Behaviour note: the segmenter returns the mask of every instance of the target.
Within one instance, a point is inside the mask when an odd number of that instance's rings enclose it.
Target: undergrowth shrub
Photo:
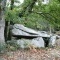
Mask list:
[[[6,50],[6,45],[5,44],[1,44],[0,42],[0,53],[4,53]]]
[[[16,40],[10,40],[12,41],[7,41],[7,49],[13,51],[14,51],[20,48],[20,47],[16,42]]]

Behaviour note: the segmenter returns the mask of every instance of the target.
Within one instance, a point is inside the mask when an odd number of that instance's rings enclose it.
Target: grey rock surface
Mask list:
[[[41,37],[39,36],[44,37],[50,37],[50,35],[48,35],[45,31],[43,32],[44,31],[40,32],[42,31],[37,31],[30,28],[24,26],[20,24],[14,24],[12,31],[13,36],[14,35],[18,35],[27,36],[34,36]]]
[[[25,32],[34,34],[38,34],[38,32],[32,29],[26,27],[20,24],[16,24],[12,27],[20,30],[21,30]]]
[[[30,45],[35,47],[35,48],[39,47],[37,48],[44,47],[44,41],[42,37],[38,37],[30,40],[28,39],[21,39],[17,40],[17,44],[20,45],[21,48],[28,48]]]
[[[54,46],[56,42],[56,35],[52,35],[50,38],[50,40],[49,45]]]
[[[18,29],[14,28],[13,30],[12,28],[12,34],[15,35],[23,35],[27,36],[30,35],[30,34]]]
[[[30,28],[24,26],[20,24],[14,24],[12,31],[12,35],[15,35],[15,37],[20,36],[18,37],[23,37],[23,36],[27,38],[29,37],[30,38],[33,37],[35,39],[31,39],[31,40],[31,44],[37,47],[44,47],[44,41],[46,40],[43,41],[42,37],[50,38],[49,43],[49,45],[54,46],[55,45],[56,37],[55,35],[51,34],[50,35],[45,31],[37,31]],[[29,45],[30,43],[26,43],[28,42],[26,41],[30,42],[29,38],[28,41],[27,39],[24,39],[20,41],[19,39],[18,44],[21,44],[21,47],[23,48],[27,47],[23,45]]]
[[[36,47],[40,47],[38,48],[43,47],[44,47],[44,41],[42,37],[40,37],[36,38],[32,39],[32,40],[31,44],[35,46]]]

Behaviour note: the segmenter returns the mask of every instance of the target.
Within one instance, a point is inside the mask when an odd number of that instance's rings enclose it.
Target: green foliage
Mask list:
[[[39,14],[36,14],[36,13],[32,13],[27,16],[27,15],[25,15],[22,17],[21,18],[18,15],[20,11],[20,9],[17,9],[15,8],[13,10],[10,10],[9,9],[7,10],[6,15],[5,17],[7,21],[11,21],[15,23],[19,23],[19,24],[22,24],[26,26],[34,29],[39,29],[40,31],[41,29],[45,29],[47,25],[47,24],[44,23],[49,23],[47,21],[45,21],[45,19],[43,18]],[[37,18],[36,18],[37,17]],[[45,24],[45,25],[44,24]],[[45,26],[46,25],[46,26]]]
[[[16,40],[10,40],[12,41],[7,41],[7,49],[10,50],[14,51],[20,48],[20,46],[18,45]]]
[[[49,24],[48,25],[49,21],[48,23],[46,19],[46,22],[45,19],[40,16],[40,15],[32,13],[33,14],[31,14],[26,17],[22,17],[20,21],[20,24],[22,24],[26,26],[34,29],[41,30],[47,28],[47,27]],[[37,17],[37,18],[36,19],[36,17]]]
[[[20,6],[19,7],[14,7],[14,9],[13,10],[6,9],[6,16],[5,17],[6,17],[6,20],[8,20],[8,21],[13,21],[14,23],[19,23],[24,25],[28,27],[30,27],[35,29],[43,30],[46,29],[48,27],[49,28],[49,25],[52,25],[55,28],[55,27],[60,27],[60,2],[58,0],[51,0],[49,4],[45,5],[44,4],[41,4],[41,1],[40,0],[37,0],[38,4],[37,6],[35,3],[33,7],[31,7],[32,2],[34,2],[34,0],[24,0],[24,3]],[[32,13],[28,11],[29,9],[33,10],[34,12],[44,12],[42,14]],[[20,13],[23,15],[20,19],[19,14]],[[49,13],[49,14],[46,14],[46,13]],[[49,15],[49,14],[51,14]],[[36,1],[35,2],[36,2]],[[32,9],[31,8],[32,8]],[[48,29],[47,29],[48,30]]]
[[[60,27],[60,2],[57,0],[53,1],[55,2],[52,1],[50,5],[50,14],[54,16],[53,17],[55,18],[54,24],[55,22],[55,26],[58,26],[56,28]]]
[[[9,10],[6,10],[6,14],[5,17],[6,21],[11,21],[15,23],[17,23],[19,19],[18,14],[16,9],[11,10],[7,9]]]
[[[50,15],[50,16],[45,14],[45,17],[51,26],[52,24],[53,27],[57,26],[56,29],[59,25],[60,27],[60,2],[57,0],[51,0],[49,4],[46,5],[42,4],[44,5],[40,4],[37,6],[35,7],[38,7],[37,11],[40,11],[45,13],[49,13]],[[40,5],[40,9],[39,7]],[[39,3],[39,2],[38,1],[38,3]]]
[[[4,53],[6,49],[6,45],[0,43],[0,53]]]

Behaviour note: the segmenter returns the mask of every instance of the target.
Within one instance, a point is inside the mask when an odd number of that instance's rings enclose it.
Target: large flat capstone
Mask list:
[[[44,37],[50,37],[50,35],[48,35],[48,34],[44,32],[38,31],[35,30],[24,26],[20,24],[14,24],[12,31],[12,35],[16,37],[17,36],[25,36],[30,37],[28,36],[33,37],[41,37],[39,36]]]

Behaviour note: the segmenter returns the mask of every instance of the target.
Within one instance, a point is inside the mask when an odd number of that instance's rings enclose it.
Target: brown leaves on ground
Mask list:
[[[24,49],[12,52],[11,51],[6,53],[7,54],[3,54],[3,56],[0,56],[2,58],[5,60],[60,60],[60,51],[55,49],[49,48],[51,49],[40,49],[32,50],[34,49],[28,50],[24,50]]]

